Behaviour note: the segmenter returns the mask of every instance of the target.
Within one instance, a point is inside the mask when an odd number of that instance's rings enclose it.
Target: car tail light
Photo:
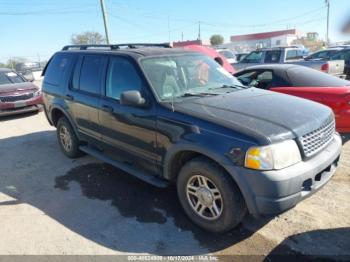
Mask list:
[[[328,72],[329,68],[329,64],[327,63],[323,64],[321,67],[321,71],[326,72]]]

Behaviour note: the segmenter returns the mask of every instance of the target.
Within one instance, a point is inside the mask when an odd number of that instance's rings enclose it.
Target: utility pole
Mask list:
[[[330,0],[325,0],[326,5],[327,9],[327,20],[326,35],[326,42],[328,46],[329,44],[329,18],[330,4]]]
[[[199,20],[198,25],[198,40],[201,40],[201,23]]]
[[[184,40],[184,33],[182,31],[181,38],[182,43]]]
[[[105,34],[107,44],[110,44],[109,39],[108,25],[107,20],[107,14],[105,10],[105,5],[104,0],[100,0],[100,2],[103,18],[104,22]]]

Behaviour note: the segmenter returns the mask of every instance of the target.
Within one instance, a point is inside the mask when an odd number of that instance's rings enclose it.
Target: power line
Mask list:
[[[283,23],[295,20],[302,17],[318,12],[326,8],[323,6],[315,9],[310,10],[299,15],[287,18],[276,20],[261,24],[232,24],[224,22],[216,22],[218,21],[213,22],[200,19],[202,23],[209,26],[224,27],[244,27],[248,28],[259,27],[267,27],[272,25],[270,24],[276,24]],[[131,8],[123,4],[118,3],[111,1],[111,4],[116,5],[120,7],[130,11],[135,12],[135,10],[140,10],[142,14],[147,14],[150,16],[144,15],[142,16],[143,18],[157,20],[161,20],[166,21],[169,15],[162,13],[163,14],[158,13],[150,12],[140,8]],[[198,20],[192,19],[175,17],[171,14],[171,20],[174,21],[191,22],[198,23]],[[139,12],[136,11],[136,13],[141,13]]]

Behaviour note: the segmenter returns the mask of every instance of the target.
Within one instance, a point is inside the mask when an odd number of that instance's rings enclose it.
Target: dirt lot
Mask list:
[[[327,255],[350,255],[350,141],[344,145],[340,167],[332,180],[320,191],[291,210],[279,216],[258,221],[248,216],[238,228],[224,235],[212,235],[200,230],[187,219],[179,206],[174,189],[157,189],[130,176],[89,156],[74,160],[66,158],[59,150],[54,129],[48,125],[43,113],[3,119],[0,124],[0,254],[121,254],[196,255],[212,253],[223,255],[236,254],[252,254],[263,255],[283,253],[311,254],[316,256]]]

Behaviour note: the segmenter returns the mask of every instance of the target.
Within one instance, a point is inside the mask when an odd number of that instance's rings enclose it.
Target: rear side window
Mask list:
[[[286,56],[286,60],[294,60],[303,58],[303,54],[302,50],[294,49],[296,50],[287,50]]]
[[[79,88],[80,90],[95,94],[100,94],[103,71],[106,58],[104,56],[92,55],[86,55],[88,56],[84,56],[83,61],[81,66],[80,75]]]
[[[289,79],[293,86],[298,87],[328,87],[349,86],[350,82],[330,75],[313,69],[301,66],[293,67],[287,70],[287,74]]]
[[[350,50],[343,50],[345,51],[340,51],[331,57],[331,60],[350,60]]]
[[[295,50],[288,50],[286,54],[286,60],[293,60],[297,58],[297,51]]]
[[[272,51],[266,51],[265,58],[264,62],[267,63],[279,63],[280,59],[281,52],[278,50],[274,50]]]
[[[127,59],[119,57],[112,57],[110,63],[107,77],[106,90],[106,96],[112,98],[116,99],[120,99],[121,94],[125,91],[136,90],[141,92],[142,86],[142,81],[140,77],[133,64]]]
[[[73,60],[73,56],[71,56],[67,54],[58,54],[53,57],[53,58],[45,71],[45,77],[44,81],[49,84],[57,86],[60,85],[63,78],[63,76],[67,70],[70,66]]]
[[[322,51],[318,52],[309,56],[309,58],[314,59],[321,59],[328,58],[328,56],[330,52],[326,51]]]

